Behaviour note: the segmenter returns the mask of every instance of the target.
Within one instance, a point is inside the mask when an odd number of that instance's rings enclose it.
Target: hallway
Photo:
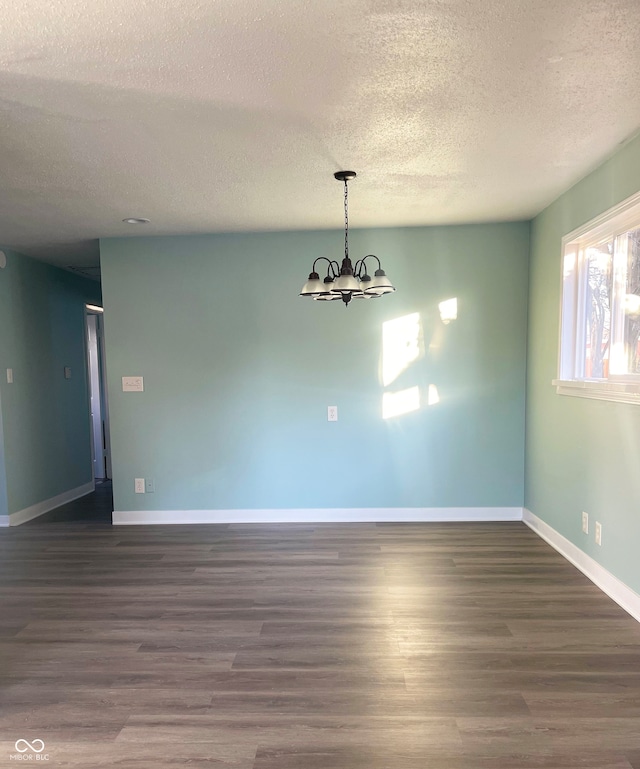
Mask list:
[[[112,482],[108,480],[103,482],[96,482],[96,487],[94,492],[61,506],[27,522],[21,526],[38,527],[49,524],[66,523],[85,524],[111,524],[113,507]]]

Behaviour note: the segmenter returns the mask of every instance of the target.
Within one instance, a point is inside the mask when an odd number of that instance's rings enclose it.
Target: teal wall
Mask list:
[[[609,160],[553,203],[532,222],[528,348],[526,468],[526,507],[595,559],[629,586],[640,592],[637,544],[640,540],[640,408],[636,405],[598,401],[557,395],[550,381],[557,377],[558,340],[561,284],[561,237],[639,190],[640,186],[640,140],[640,136],[621,149]],[[588,536],[581,533],[581,511],[589,512],[591,532]],[[602,547],[594,545],[593,530],[596,519],[602,523]]]
[[[4,461],[8,514],[13,513],[92,481],[88,393],[85,356],[84,302],[100,300],[99,284],[5,249],[8,264],[0,273],[0,398],[4,439]],[[6,368],[13,368],[14,384],[7,384]],[[64,380],[64,366],[72,367],[72,379]]]
[[[297,297],[315,256],[340,253],[340,231],[221,235],[197,237],[110,239],[101,242],[101,252],[115,503],[115,510],[140,510],[483,506],[523,506],[526,309],[529,225],[525,223],[432,228],[355,230],[350,237],[352,254],[377,253],[398,289],[397,294],[348,306]],[[418,312],[423,326],[423,354],[387,390],[419,387],[424,401],[429,383],[437,386],[441,402],[386,421],[381,418],[383,387],[380,380],[383,322]],[[445,327],[439,319],[438,303],[453,296],[459,300],[459,318]],[[122,393],[121,376],[144,375],[144,393]],[[134,495],[134,477],[155,478],[155,494]],[[328,405],[338,405],[339,422],[327,423]]]

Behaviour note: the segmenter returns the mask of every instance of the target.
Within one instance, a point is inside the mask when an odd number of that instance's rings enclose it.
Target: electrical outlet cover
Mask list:
[[[596,521],[595,526],[595,542],[598,546],[602,544],[602,527],[600,523]]]

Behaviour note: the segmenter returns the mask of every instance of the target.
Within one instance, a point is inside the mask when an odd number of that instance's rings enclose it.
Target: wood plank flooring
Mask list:
[[[209,767],[250,769],[640,769],[640,626],[521,523],[457,524],[110,527],[51,517],[43,522],[0,531],[0,767],[17,766],[15,740],[44,740],[49,767]]]

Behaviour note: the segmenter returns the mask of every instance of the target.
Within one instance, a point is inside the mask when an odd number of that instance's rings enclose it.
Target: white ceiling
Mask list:
[[[60,265],[96,264],[98,236],[342,227],[341,189],[331,176],[336,169],[353,168],[359,173],[349,190],[352,227],[470,222],[532,217],[640,128],[640,0],[243,0],[0,0],[0,243]],[[148,217],[152,223],[135,228],[120,221],[127,216]]]

